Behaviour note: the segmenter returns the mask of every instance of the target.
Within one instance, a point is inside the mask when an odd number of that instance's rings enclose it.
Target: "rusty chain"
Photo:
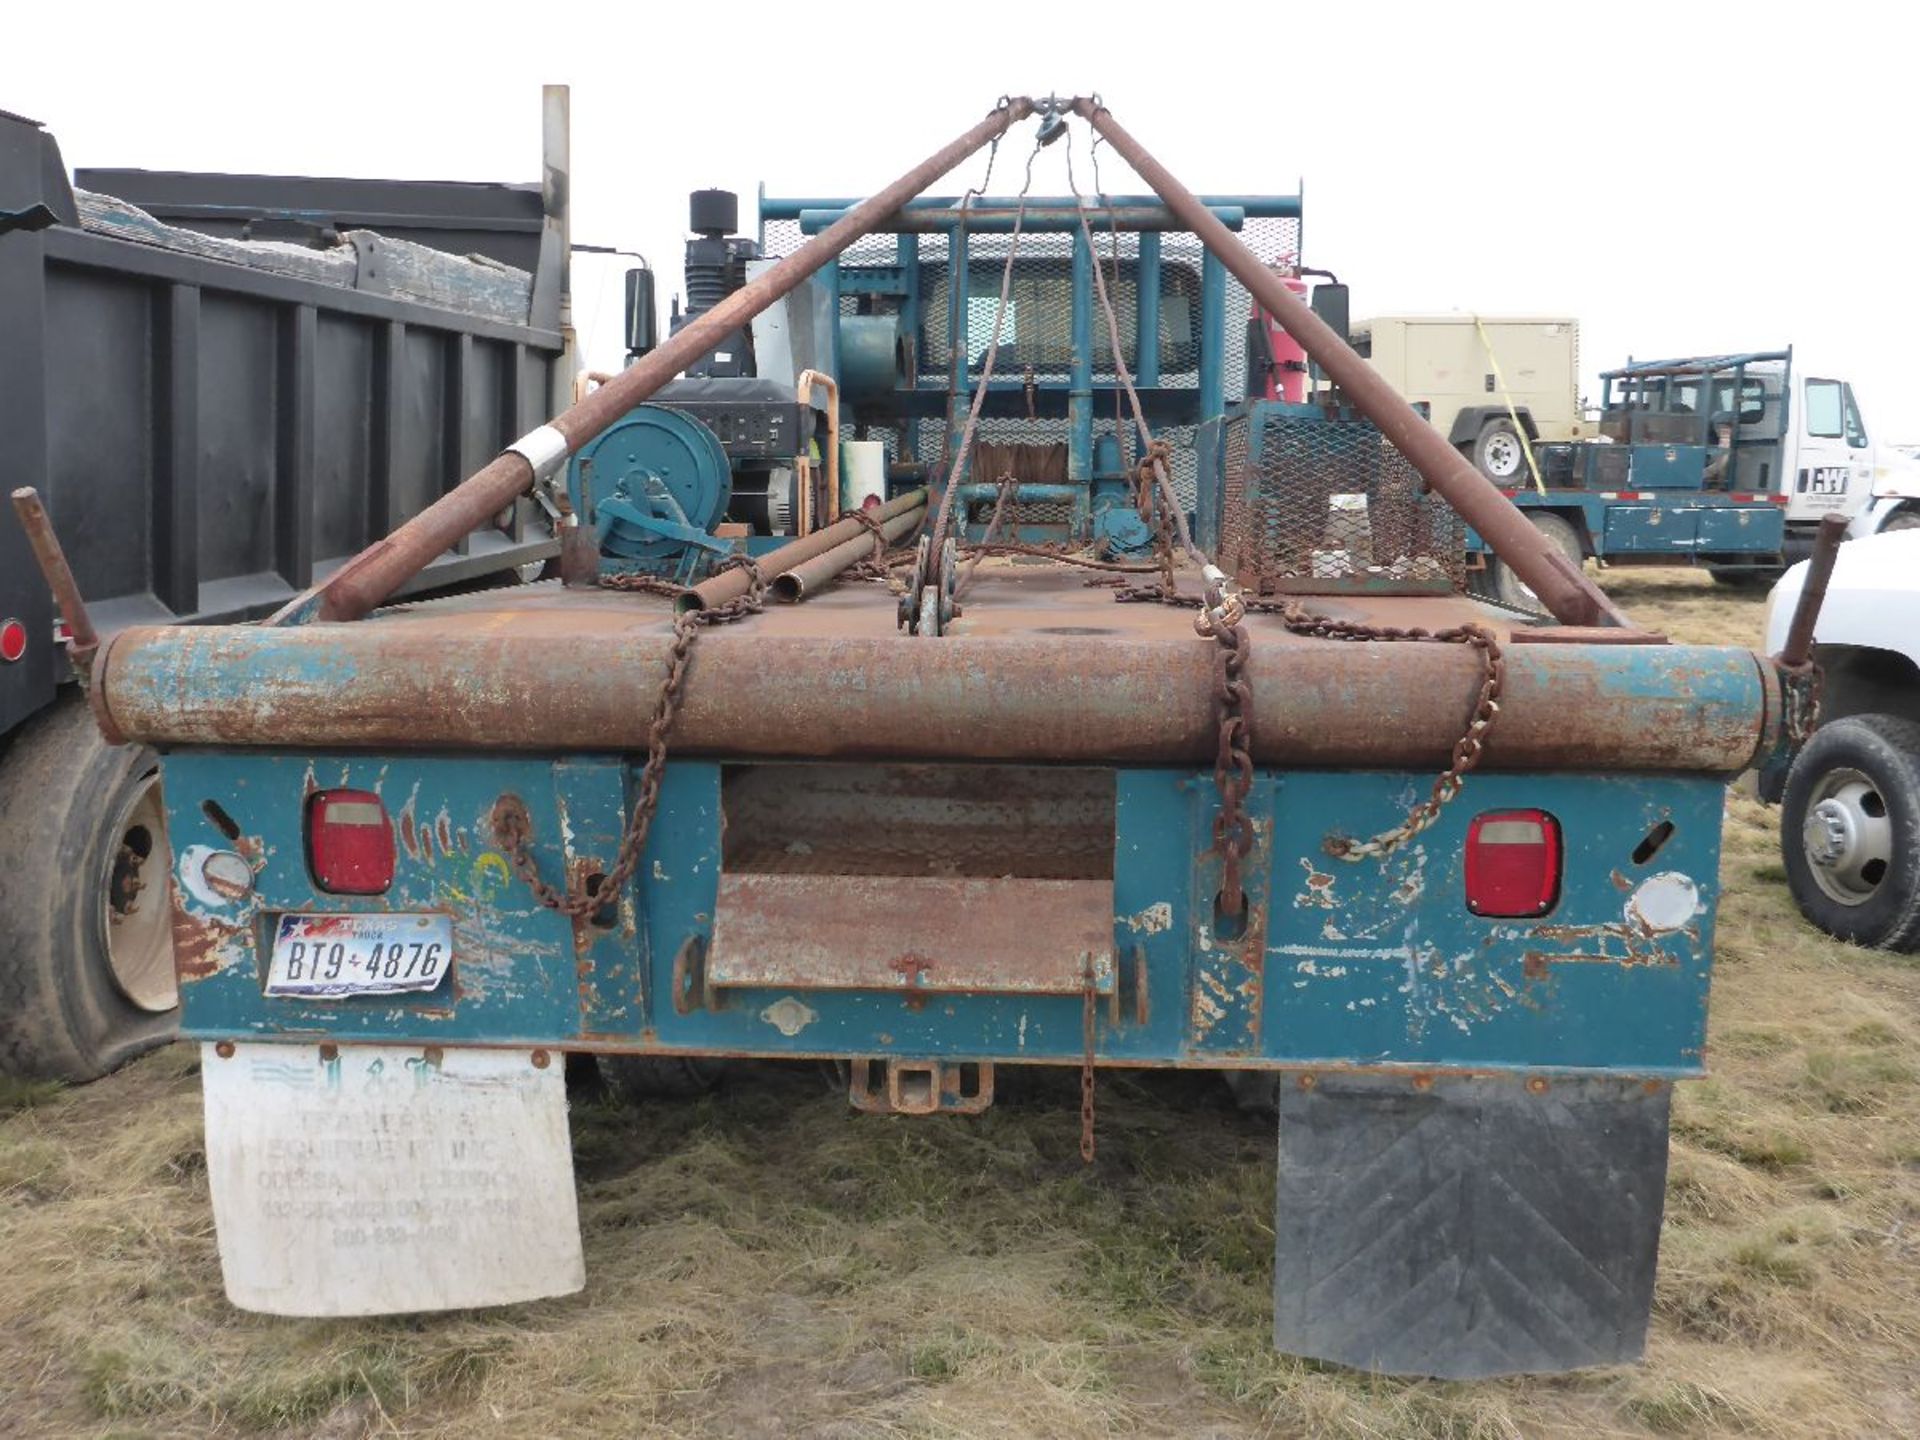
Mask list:
[[[532,852],[532,820],[523,801],[509,795],[496,804],[492,818],[495,841],[540,904],[576,919],[588,917],[614,901],[638,866],[657,807],[667,759],[669,736],[679,711],[686,675],[698,636],[707,627],[739,621],[763,610],[767,580],[754,559],[740,554],[718,569],[745,568],[751,576],[748,592],[720,606],[675,613],[666,676],[658,694],[648,732],[647,755],[639,776],[638,794],[611,867],[589,885],[585,876],[570,878],[564,889],[542,879]],[[610,588],[679,595],[686,589],[653,577],[625,576],[604,578]]]
[[[1084,1164],[1093,1164],[1096,1152],[1095,1119],[1095,1078],[1094,1067],[1096,1044],[1097,1010],[1095,984],[1092,959],[1090,954],[1085,962],[1083,990],[1083,1054],[1081,1072],[1081,1117],[1080,1153]]]
[[[1364,840],[1330,834],[1324,846],[1332,857],[1352,862],[1385,857],[1432,825],[1442,810],[1463,788],[1467,774],[1479,765],[1487,736],[1498,720],[1505,679],[1505,658],[1495,634],[1473,621],[1441,630],[1367,625],[1311,613],[1295,602],[1234,597],[1248,611],[1276,615],[1290,632],[1314,638],[1385,642],[1454,643],[1470,645],[1481,654],[1483,673],[1475,705],[1446,769],[1437,776],[1427,799],[1417,804],[1400,824]],[[1250,755],[1244,769],[1231,741],[1243,738],[1250,753],[1251,732],[1243,711],[1235,710],[1229,682],[1246,683],[1237,670],[1230,676],[1224,661],[1217,659],[1214,699],[1221,734],[1216,759],[1216,783],[1221,786],[1221,812],[1216,818],[1215,843],[1239,839],[1244,818],[1237,813],[1241,795],[1230,797],[1229,787],[1238,775],[1251,775]],[[1210,612],[1201,598],[1156,585],[1119,588],[1116,601],[1165,603],[1199,609],[1195,627],[1206,635]],[[1224,646],[1240,644],[1229,637],[1243,628],[1215,625],[1211,633]],[[1223,868],[1223,901],[1230,913],[1238,913],[1227,890]],[[1223,867],[1229,863],[1230,851],[1222,849]]]
[[[1250,653],[1250,638],[1243,624],[1235,623],[1230,626],[1212,626],[1212,638],[1216,639],[1213,699],[1218,728],[1214,778],[1220,801],[1213,822],[1214,845],[1222,860],[1221,903],[1225,915],[1239,917],[1245,909],[1242,866],[1253,845],[1253,827],[1244,805],[1255,779],[1251,749],[1252,727],[1252,693],[1245,672]]]
[[[1796,748],[1804,744],[1819,726],[1824,683],[1823,668],[1811,661],[1795,666],[1776,661],[1782,684],[1783,722],[1788,740]]]

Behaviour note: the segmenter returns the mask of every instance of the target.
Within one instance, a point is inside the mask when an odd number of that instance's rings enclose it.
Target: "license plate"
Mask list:
[[[434,990],[444,978],[452,961],[451,919],[443,914],[370,913],[345,915],[285,914],[277,922],[265,991],[274,996],[338,996]]]

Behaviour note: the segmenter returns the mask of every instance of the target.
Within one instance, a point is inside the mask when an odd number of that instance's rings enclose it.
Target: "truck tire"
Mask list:
[[[1732,589],[1755,590],[1771,586],[1784,572],[1783,568],[1755,566],[1750,567],[1716,566],[1708,565],[1708,572],[1714,583]]]
[[[1909,504],[1895,511],[1882,525],[1878,533],[1884,533],[1920,529],[1920,507]]]
[[[157,757],[145,747],[112,747],[102,741],[84,698],[73,693],[24,725],[0,761],[0,1072],[81,1083],[98,1077],[174,1037],[179,1027],[171,928],[171,854],[166,835]]]
[[[1489,555],[1488,566],[1494,598],[1513,608],[1540,614],[1546,613],[1545,608],[1531,589],[1499,557]],[[1580,537],[1573,524],[1561,515],[1543,511],[1527,511],[1527,518],[1540,533],[1578,566],[1582,564],[1584,557]]]
[[[1823,932],[1853,943],[1906,952],[1920,949],[1920,723],[1886,714],[1848,716],[1820,727],[1794,760],[1782,797],[1781,846],[1790,889],[1803,915]]]
[[[1524,483],[1527,473],[1525,452],[1520,435],[1510,420],[1498,419],[1487,422],[1481,429],[1473,447],[1473,462],[1483,475],[1499,486],[1510,487]]]

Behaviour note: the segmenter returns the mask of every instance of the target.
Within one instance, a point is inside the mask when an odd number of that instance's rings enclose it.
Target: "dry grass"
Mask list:
[[[1068,1078],[1032,1077],[980,1122],[863,1121],[811,1072],[752,1075],[719,1097],[632,1114],[589,1100],[575,1114],[590,1283],[584,1296],[497,1313],[371,1322],[286,1322],[233,1313],[221,1300],[203,1170],[193,1056],[175,1049],[76,1093],[15,1086],[0,1102],[0,1434],[123,1435],[282,1433],[325,1435],[783,1434],[870,1436],[1182,1434],[1400,1436],[1876,1435],[1920,1432],[1920,1058],[1920,967],[1837,945],[1802,925],[1784,891],[1770,813],[1738,794],[1730,801],[1711,1079],[1681,1087],[1654,1336],[1645,1365],[1558,1379],[1465,1386],[1371,1380],[1273,1356],[1267,1346],[1273,1136],[1196,1078],[1114,1078],[1103,1082],[1101,1163],[1082,1171]],[[1663,572],[1612,585],[1636,616],[1684,639],[1753,641],[1761,600]]]

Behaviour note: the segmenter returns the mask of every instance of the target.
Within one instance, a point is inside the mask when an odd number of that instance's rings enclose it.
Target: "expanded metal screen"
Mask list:
[[[1220,564],[1250,590],[1263,594],[1355,587],[1387,591],[1459,589],[1464,583],[1464,531],[1458,516],[1442,499],[1423,492],[1422,480],[1409,461],[1366,421],[1287,417],[1258,413],[1230,421],[1225,439]]]

